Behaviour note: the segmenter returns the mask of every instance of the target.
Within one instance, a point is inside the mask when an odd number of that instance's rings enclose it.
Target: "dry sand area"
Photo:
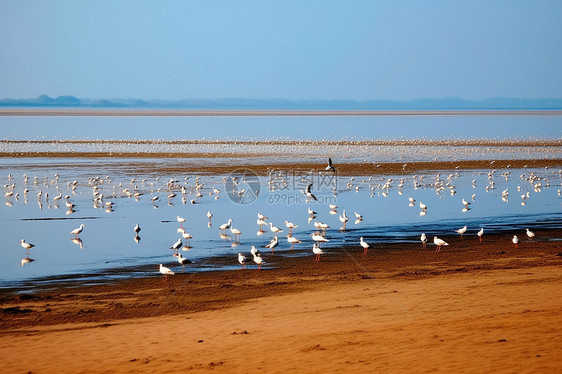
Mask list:
[[[247,270],[177,274],[166,283],[159,276],[88,286],[71,283],[63,288],[37,290],[34,294],[19,295],[12,290],[1,291],[2,323],[0,337],[2,371],[7,373],[188,372],[264,372],[268,373],[391,372],[452,372],[553,373],[562,370],[562,232],[558,230],[537,230],[537,240],[523,240],[519,249],[513,249],[510,239],[513,233],[489,236],[480,244],[475,237],[449,237],[450,246],[436,254],[434,245],[424,249],[417,243],[375,245],[365,257],[360,247],[332,250],[316,264],[312,255],[291,257],[263,252],[263,256],[273,267],[259,272],[252,265]]]

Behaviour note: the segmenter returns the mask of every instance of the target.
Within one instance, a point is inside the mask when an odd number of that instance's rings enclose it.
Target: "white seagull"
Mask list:
[[[175,273],[171,270],[169,268],[165,267],[161,264],[160,263],[159,268],[160,273],[164,274],[165,276],[164,280],[162,281],[168,281],[168,276],[170,275],[174,275]]]
[[[297,244],[302,242],[296,238],[292,236],[288,236],[287,239],[287,240],[292,246],[292,248],[290,249],[294,250],[294,244]]]
[[[526,233],[529,239],[531,239],[531,240],[535,238],[535,233],[531,231],[527,228],[526,231]]]
[[[518,246],[519,240],[517,236],[518,235],[514,235],[512,239],[513,245],[514,243],[514,248],[516,248],[517,250]]]
[[[269,244],[264,247],[266,248],[270,248],[273,254],[274,251],[274,249],[278,244],[278,236],[276,235],[270,242]]]
[[[367,253],[368,247],[369,249],[369,244],[364,241],[363,238],[364,237],[360,237],[360,244],[364,249],[364,255],[368,254]]]
[[[138,236],[138,234],[141,230],[140,226],[141,225],[137,224],[136,225],[133,230],[134,230],[134,231]]]
[[[293,227],[294,228],[298,228],[298,225],[293,224],[293,223],[286,220],[285,222],[284,220],[284,224],[285,224],[288,229],[289,227],[289,234],[293,233],[292,232]]]
[[[313,246],[313,252],[316,256],[315,258],[315,262],[319,262],[320,260],[320,255],[324,253],[320,248],[318,244],[316,243],[314,243]]]
[[[278,228],[280,227],[273,226],[273,225],[270,221],[269,226],[270,224],[270,230],[274,233],[282,232],[282,229]]]
[[[185,221],[186,223],[186,219],[182,217],[181,218],[178,214],[177,219],[177,220],[180,224],[182,226]]]
[[[425,233],[422,233],[420,237],[420,239],[422,243],[423,248],[426,248],[427,242],[427,238]]]
[[[224,231],[230,228],[233,221],[232,219],[229,219],[227,223],[223,224],[219,227],[219,230]]]
[[[449,244],[444,241],[445,240],[439,239],[439,238],[435,236],[434,239],[434,244],[438,245],[437,246],[436,252],[439,252],[441,250],[441,246],[446,246]]]
[[[467,231],[467,227],[465,224],[465,226],[459,229],[455,230],[455,231],[461,235],[461,240],[463,236],[463,234]]]
[[[236,239],[237,237],[239,242],[240,240],[241,231],[235,228],[231,227],[230,230],[234,236],[236,242]]]
[[[316,242],[328,242],[329,240],[322,236],[317,233],[312,233],[311,235],[313,240]]]
[[[477,234],[479,238],[480,243],[482,241],[482,237],[484,232],[484,228],[481,228],[479,232]]]
[[[258,255],[260,255],[260,253],[258,249],[254,246],[252,246],[250,251],[253,256]]]
[[[242,253],[238,253],[238,262],[242,265],[242,269],[245,269],[247,260],[246,255],[245,257]]]
[[[259,253],[255,254],[254,255],[254,261],[257,265],[258,263],[258,271],[261,270],[261,265],[265,263],[259,254]]]
[[[82,232],[85,227],[85,225],[83,224],[81,224],[80,227],[77,228],[71,231],[71,234],[77,236]]]

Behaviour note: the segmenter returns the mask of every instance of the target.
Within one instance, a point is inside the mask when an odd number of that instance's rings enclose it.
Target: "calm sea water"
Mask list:
[[[262,177],[244,182],[242,177],[236,190],[260,191],[257,198],[246,204],[229,197],[234,187],[229,175],[193,175],[186,166],[184,173],[149,173],[131,165],[142,160],[118,159],[2,159],[0,165],[0,180],[3,186],[15,183],[14,196],[6,197],[0,207],[0,228],[3,240],[0,252],[0,286],[7,287],[31,281],[30,286],[52,281],[51,277],[82,275],[85,282],[89,279],[158,274],[157,265],[163,262],[175,271],[183,271],[168,248],[180,238],[176,216],[186,217],[185,229],[194,237],[190,242],[191,249],[180,252],[194,262],[186,271],[238,268],[237,252],[248,254],[252,244],[261,249],[267,262],[268,251],[263,248],[273,236],[266,226],[263,233],[258,232],[257,213],[265,214],[274,225],[282,228],[276,253],[289,256],[311,254],[313,221],[328,223],[326,249],[359,244],[360,235],[368,242],[417,241],[422,231],[432,236],[455,235],[454,230],[467,225],[467,240],[476,240],[476,232],[483,227],[487,233],[515,229],[525,241],[525,228],[562,227],[561,171],[557,169],[503,169],[487,174],[492,170],[444,172],[428,171],[415,175],[338,177],[335,195],[332,191],[334,180],[322,175],[293,175],[289,169],[278,178]],[[354,118],[332,135],[327,135],[341,124],[341,118],[220,118],[221,125],[241,138],[292,136],[309,139],[340,139],[345,135],[357,138],[500,138],[525,137],[559,139],[561,128],[558,117],[507,117],[503,118],[448,117],[394,118]],[[210,118],[0,118],[3,133],[2,139],[84,139],[154,139],[193,139],[205,137],[221,138],[220,131]],[[505,147],[501,150],[479,149],[466,153],[466,158],[485,158],[495,155],[516,158],[561,157],[559,147],[523,151],[517,147]],[[432,159],[436,154],[451,159],[462,153],[452,148],[443,156],[442,150],[401,148],[377,152],[377,160]],[[325,161],[326,153],[350,160],[376,156],[368,153],[344,155],[354,151],[311,147],[306,158]],[[285,219],[295,223],[294,236],[302,241],[293,253],[286,239]],[[222,238],[217,227],[233,218],[233,226],[242,232],[239,244],[230,232]],[[94,187],[115,205],[107,212],[103,202],[94,207]],[[318,201],[309,203],[301,192],[311,179]],[[18,243],[21,238],[36,245],[28,255],[34,262],[21,265],[27,253]],[[69,232],[81,224],[87,225],[77,242]],[[346,229],[342,232],[339,218],[344,208],[349,218]],[[290,158],[302,158],[302,149],[284,149]],[[218,263],[213,259],[220,255],[231,256],[231,264]],[[70,215],[65,205],[64,195],[77,206]],[[175,179],[174,198],[166,198],[170,191],[166,183]],[[164,159],[143,160],[156,165],[178,162]],[[140,240],[135,242],[133,228],[136,223],[141,225]],[[126,196],[125,189],[142,192],[139,199]],[[427,215],[420,215],[419,200],[428,205]],[[319,213],[315,219],[309,223],[308,207]],[[471,202],[470,210],[463,212],[462,198]],[[280,157],[272,157],[251,162],[276,162]],[[201,185],[201,197],[196,197],[196,177]],[[338,205],[337,214],[330,214],[329,204]],[[206,213],[210,210],[214,216],[209,228]],[[365,218],[356,224],[354,211]],[[59,194],[63,196],[57,206],[52,198]],[[440,180],[443,190],[436,191],[435,181]],[[178,185],[186,188],[185,203]],[[363,127],[370,120],[377,122],[377,126]],[[212,162],[231,163],[232,159],[219,159]],[[416,200],[415,206],[409,206],[409,196]],[[157,203],[150,202],[152,196],[160,196]],[[203,158],[188,162],[208,162]],[[528,194],[524,206],[521,196]],[[30,176],[24,184],[23,174]]]
[[[296,139],[335,140],[348,139],[359,140],[430,139],[434,140],[449,139],[559,139],[562,135],[562,116],[533,115],[475,116],[451,115],[453,116],[377,116],[337,117],[324,116],[314,117],[118,117],[0,117],[0,133],[2,139],[166,139],[228,139],[232,140],[265,139]]]

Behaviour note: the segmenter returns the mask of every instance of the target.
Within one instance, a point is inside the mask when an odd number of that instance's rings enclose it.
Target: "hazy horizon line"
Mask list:
[[[195,100],[189,99],[150,99],[118,98],[102,99],[80,98],[70,95],[51,97],[47,95],[41,95],[34,98],[8,98],[0,99],[0,107],[35,108],[47,107],[66,108],[144,108],[155,109],[159,108],[194,109],[204,110],[211,109],[222,109],[226,110],[243,109],[258,109],[273,110],[277,109],[306,110],[408,110],[416,109],[423,110],[479,109],[486,110],[494,109],[501,110],[528,110],[546,109],[555,110],[562,109],[562,98],[542,98],[538,99],[499,97],[491,97],[477,100],[465,99],[459,97],[429,98],[421,98],[409,100],[402,100],[380,99],[365,101],[361,101],[353,99],[298,99],[294,100],[279,98],[204,98]]]

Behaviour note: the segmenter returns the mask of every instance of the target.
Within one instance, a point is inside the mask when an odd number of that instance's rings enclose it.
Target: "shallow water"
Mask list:
[[[421,115],[372,116],[252,117],[105,117],[0,117],[0,132],[2,139],[16,140],[91,139],[150,139],[176,140],[195,139],[249,140],[290,139],[336,140],[366,140],[427,139],[432,140],[455,139],[559,139],[562,135],[562,115],[451,115],[443,116]]]
[[[288,220],[298,225],[293,235],[304,242],[295,246],[311,253],[313,224],[308,222],[308,206],[319,213],[315,220],[330,224],[327,237],[330,241],[321,245],[327,248],[358,244],[360,235],[368,242],[417,241],[421,232],[426,232],[431,241],[433,235],[455,235],[454,230],[468,224],[467,240],[476,240],[475,234],[482,226],[486,233],[520,229],[519,239],[526,240],[524,227],[550,228],[562,226],[561,172],[557,169],[541,169],[497,170],[489,177],[490,170],[441,173],[439,180],[444,189],[436,194],[436,173],[426,174],[421,182],[420,176],[356,176],[348,188],[349,177],[338,177],[337,182],[337,195],[332,194],[334,180],[327,174],[294,175],[289,171],[278,178],[260,177],[258,182],[250,178],[246,184],[242,179],[236,189],[260,190],[258,198],[247,204],[234,203],[228,192],[235,188],[227,175],[201,175],[199,181],[203,186],[200,199],[195,197],[196,174],[148,174],[126,166],[132,160],[81,160],[73,167],[67,167],[69,160],[43,159],[5,159],[0,167],[0,179],[3,185],[15,183],[14,193],[20,193],[19,198],[6,198],[0,209],[3,245],[0,251],[0,283],[4,288],[22,281],[74,274],[86,275],[84,281],[99,279],[97,274],[109,270],[103,277],[123,277],[118,268],[133,269],[126,276],[158,274],[157,265],[163,262],[176,271],[183,271],[168,248],[179,238],[177,216],[185,217],[187,221],[183,226],[195,238],[191,240],[192,249],[180,252],[194,262],[186,271],[198,271],[219,268],[237,268],[237,252],[248,254],[252,244],[261,249],[265,260],[268,249],[263,248],[274,235],[267,229],[259,236],[256,221],[258,211],[268,216],[268,221],[283,229],[276,252],[291,255],[291,249],[286,240],[287,229],[282,222]],[[233,226],[243,232],[237,246],[230,231],[227,238],[220,238],[218,227],[229,219],[233,218]],[[115,202],[113,210],[108,212],[103,205],[94,208],[93,193],[94,184],[107,201]],[[17,243],[23,238],[36,245],[28,256],[36,261],[21,266],[26,251]],[[185,205],[180,190],[175,188],[176,197],[168,199],[169,188],[165,184],[172,178],[177,179],[175,185],[187,188]],[[300,192],[311,178],[318,202],[306,202],[306,197]],[[56,208],[53,199],[58,193],[68,195],[77,208],[69,215],[63,197]],[[80,235],[81,243],[72,241],[70,231],[82,223],[87,226]],[[340,231],[341,223],[338,218],[344,208],[349,218],[346,231]],[[232,264],[216,263],[213,258],[220,255],[232,256]],[[123,189],[136,190],[144,193],[138,200],[123,193]],[[536,190],[527,179],[532,173],[543,186]],[[133,229],[136,223],[141,225],[140,241],[135,243]],[[428,205],[427,215],[420,216],[419,200]],[[338,214],[329,214],[329,203],[338,205]],[[463,212],[462,198],[471,202],[469,211]],[[206,214],[210,210],[213,214],[212,225],[209,229]],[[354,211],[363,215],[364,219],[356,224]],[[149,199],[156,194],[161,200],[153,205]],[[416,198],[416,205],[410,208],[408,197]],[[521,205],[521,195],[528,193],[525,206]],[[507,189],[508,197],[502,201],[502,191]],[[23,181],[24,172],[30,177],[26,185]],[[267,189],[271,178],[275,190]],[[43,192],[40,205],[37,196],[39,191]],[[74,180],[77,186],[74,192],[71,187]],[[23,191],[29,189],[26,202]],[[222,191],[215,195],[213,187]],[[457,194],[451,195],[451,185]],[[392,178],[388,188],[383,187]],[[398,187],[403,178],[403,188]],[[414,182],[421,184],[414,189]]]

